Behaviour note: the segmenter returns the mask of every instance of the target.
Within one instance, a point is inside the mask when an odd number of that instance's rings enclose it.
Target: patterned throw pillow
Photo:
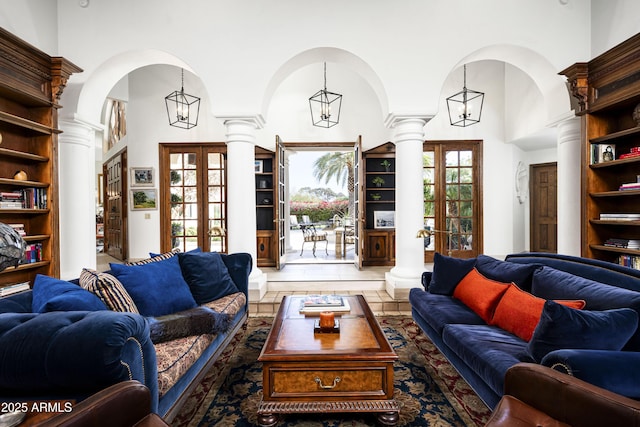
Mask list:
[[[177,255],[181,250],[177,248],[172,251],[160,254],[150,254],[152,257],[144,259],[137,261],[124,263],[124,265],[145,265],[150,263],[162,261],[173,257]]]
[[[112,275],[85,268],[81,273],[79,279],[80,286],[98,296],[111,311],[139,313],[138,309],[134,302],[120,281]]]

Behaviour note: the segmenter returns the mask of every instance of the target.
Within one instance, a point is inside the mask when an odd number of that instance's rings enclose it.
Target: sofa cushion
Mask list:
[[[454,298],[458,299],[471,309],[487,323],[491,321],[496,307],[503,294],[507,291],[509,284],[500,282],[486,278],[474,267],[459,283],[455,288],[453,295]]]
[[[428,287],[428,291],[433,294],[452,295],[455,288],[462,278],[467,275],[475,265],[476,258],[466,259],[461,259],[442,255],[435,251],[434,258],[433,273]]]
[[[419,316],[426,320],[433,329],[435,329],[440,336],[445,325],[454,323],[482,325],[487,323],[468,307],[460,301],[449,296],[434,294],[425,291],[419,288],[414,288],[410,290],[409,299],[413,311],[417,312]]]
[[[636,331],[638,326],[638,313],[632,309],[628,308],[616,309],[601,311],[576,310],[548,300],[544,305],[540,321],[526,350],[534,360],[539,363],[545,355],[554,350],[565,349],[621,350]]]
[[[174,313],[192,308],[197,305],[186,282],[182,275],[177,257],[174,256],[164,260],[138,265],[126,265],[111,263],[112,274],[118,278],[134,301],[140,313],[144,316],[159,316]]]
[[[39,274],[37,274],[34,281],[33,288],[32,311],[35,313],[41,313],[55,311],[92,311],[107,310],[105,304],[95,295],[79,286],[66,281]]]
[[[532,294],[548,300],[569,299],[582,299],[586,301],[585,310],[600,311],[619,308],[631,308],[640,314],[640,292],[624,289],[594,281],[545,266],[534,274],[532,282]],[[622,350],[635,351],[640,351],[640,330],[637,330]]]
[[[113,311],[139,313],[139,312],[134,302],[120,281],[115,277],[110,274],[96,271],[91,269],[84,268],[81,273],[79,279],[79,283],[82,288],[87,290],[98,296],[107,307]]]
[[[492,319],[490,323],[516,335],[526,341],[530,341],[542,313],[545,300],[535,296],[522,290],[513,283],[499,301]],[[558,303],[578,309],[582,309],[585,305],[585,300],[558,300]]]
[[[519,355],[525,352],[526,342],[515,336],[495,326],[481,325],[471,325],[454,324],[445,326],[442,337],[444,342],[466,365],[486,382],[496,394],[503,395],[504,376],[508,368],[519,362]]]
[[[230,294],[238,292],[238,290],[230,275],[226,266],[222,260],[219,253],[211,252],[200,252],[196,253],[180,253],[177,255],[183,276],[188,285],[197,304],[203,304],[220,298]]]
[[[542,266],[539,264],[518,264],[500,260],[484,255],[479,255],[477,258],[476,267],[485,277],[502,282],[508,283],[513,282],[525,291],[530,291],[533,273]]]

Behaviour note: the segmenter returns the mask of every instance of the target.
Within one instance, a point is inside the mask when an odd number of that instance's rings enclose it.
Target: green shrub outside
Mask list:
[[[308,215],[311,222],[316,223],[331,221],[335,215],[343,216],[347,211],[349,203],[348,200],[338,200],[334,201],[320,201],[298,202],[290,202],[290,214],[297,216],[300,221],[302,220],[302,215]]]

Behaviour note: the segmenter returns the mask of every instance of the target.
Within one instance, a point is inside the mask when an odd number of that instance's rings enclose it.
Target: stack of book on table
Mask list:
[[[299,312],[303,314],[318,313],[325,311],[342,312],[350,312],[350,307],[348,301],[340,295],[308,295],[303,297],[300,303]]]

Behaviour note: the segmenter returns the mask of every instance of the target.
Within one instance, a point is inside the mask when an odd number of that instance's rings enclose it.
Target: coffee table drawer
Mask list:
[[[343,398],[356,395],[361,399],[365,396],[378,399],[387,395],[387,391],[391,393],[393,385],[388,383],[388,378],[393,379],[392,367],[379,366],[378,367],[347,369],[291,369],[273,368],[269,369],[270,383],[269,397],[273,398],[294,397],[298,396],[317,397]],[[390,377],[388,369],[392,369]]]

